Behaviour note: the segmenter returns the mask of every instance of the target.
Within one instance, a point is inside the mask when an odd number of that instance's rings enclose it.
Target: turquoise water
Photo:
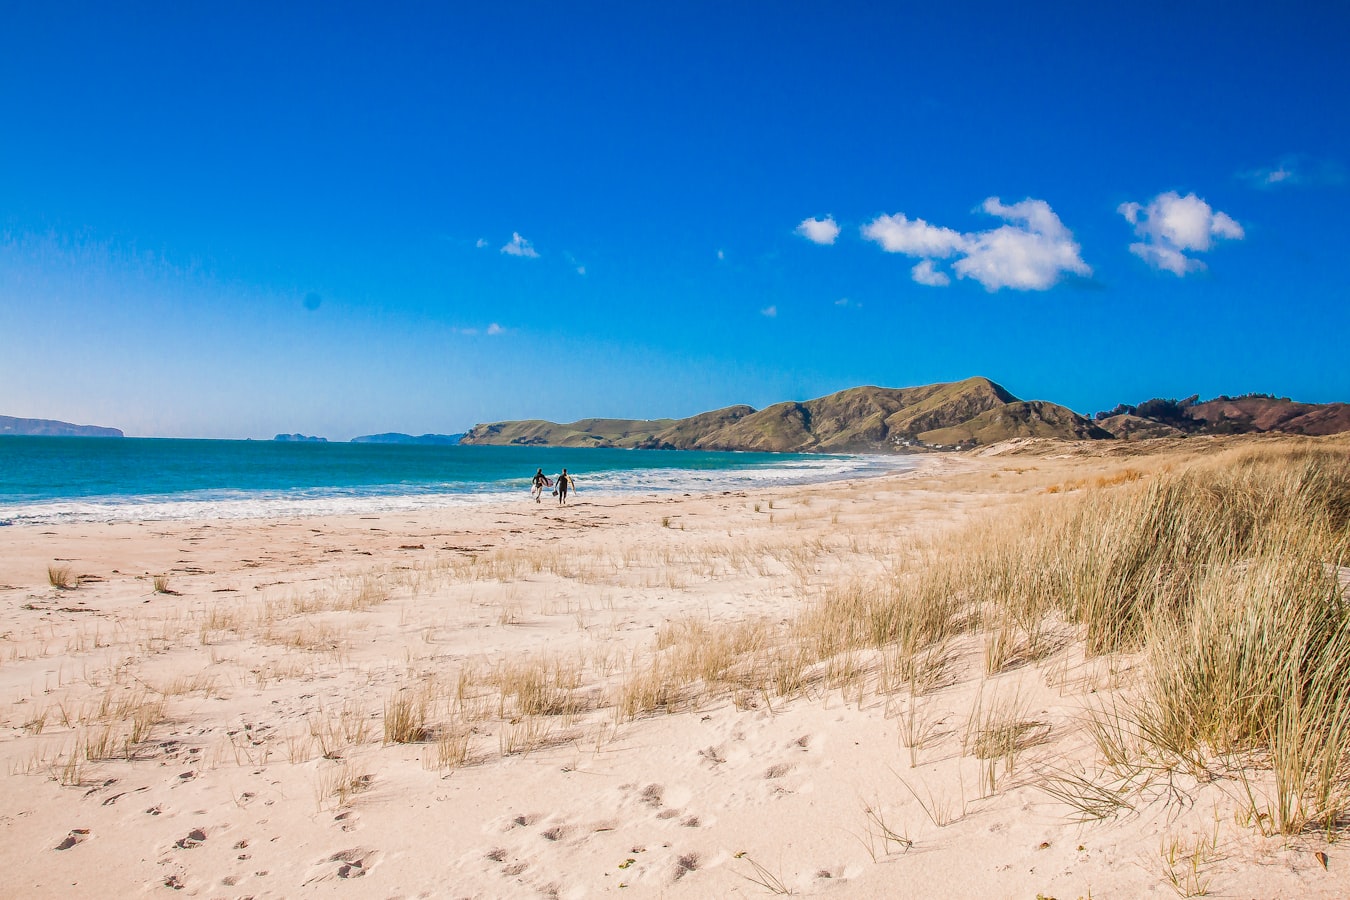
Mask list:
[[[589,495],[714,491],[806,483],[909,468],[904,457],[467,446],[442,447],[336,443],[288,443],[265,441],[4,437],[0,439],[0,525],[317,515],[423,509],[528,497],[529,479],[538,467],[551,476],[565,466],[577,477],[578,501]]]

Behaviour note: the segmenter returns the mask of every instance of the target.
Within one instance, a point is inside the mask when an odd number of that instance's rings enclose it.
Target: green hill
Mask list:
[[[734,406],[678,420],[585,419],[565,424],[534,420],[478,424],[463,437],[462,444],[525,445],[792,452],[873,452],[922,445],[986,444],[1010,438],[1030,436],[1075,439],[1111,437],[1106,432],[1066,408],[1041,401],[1021,401],[990,379],[975,377],[958,382],[894,389],[866,385],[804,402],[786,401],[757,411],[748,406]]]

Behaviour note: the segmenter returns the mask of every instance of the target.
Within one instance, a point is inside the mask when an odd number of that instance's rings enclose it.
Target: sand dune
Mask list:
[[[1100,762],[1086,718],[1132,690],[1143,662],[1139,652],[1087,657],[1079,628],[1059,620],[1036,626],[1034,651],[1003,644],[989,626],[964,631],[914,657],[852,647],[792,665],[791,627],[831,597],[880,589],[966,523],[1085,486],[1147,479],[1184,458],[935,457],[907,475],[750,494],[614,499],[580,496],[566,509],[528,502],[412,515],[278,521],[7,528],[0,532],[0,856],[6,896],[109,896],[140,892],[216,897],[812,896],[913,897],[1345,896],[1347,862],[1317,831],[1277,836],[1249,815],[1264,784],[1174,770],[1097,816],[1083,814],[1095,795],[1079,785]]]

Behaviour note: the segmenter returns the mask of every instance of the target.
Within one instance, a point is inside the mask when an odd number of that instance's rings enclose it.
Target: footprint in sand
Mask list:
[[[679,881],[686,875],[699,869],[701,861],[699,853],[688,853],[678,857],[673,876],[673,881]]]
[[[559,823],[540,833],[542,837],[552,842],[562,841],[576,830],[575,826],[565,823]]]
[[[654,808],[661,808],[664,789],[662,785],[653,783],[645,786],[640,795],[641,802]]]
[[[533,813],[526,813],[517,815],[508,819],[500,829],[504,832],[509,832],[517,828],[531,826],[541,818],[539,814]]]
[[[359,815],[353,810],[346,810],[337,814],[334,818],[335,823],[345,832],[351,832],[357,830],[361,825]]]
[[[312,870],[313,874],[303,883],[307,884],[335,877],[346,879],[364,877],[379,861],[383,854],[379,851],[359,847],[338,852],[319,862]]]
[[[727,761],[724,746],[715,746],[711,745],[706,748],[698,750],[698,755],[703,763],[713,768],[715,768]]]
[[[180,849],[193,849],[206,841],[207,837],[206,832],[200,828],[194,828],[184,837],[175,842],[175,846]]]
[[[86,840],[90,834],[90,830],[81,828],[79,829],[72,829],[68,834],[54,849],[61,851],[67,850]]]

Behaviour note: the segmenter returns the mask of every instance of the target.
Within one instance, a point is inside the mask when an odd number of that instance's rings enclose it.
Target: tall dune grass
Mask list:
[[[1350,455],[1336,442],[1229,450],[1175,472],[1164,468],[1148,476],[1106,479],[1039,496],[1019,507],[997,511],[906,559],[894,560],[889,577],[840,584],[790,624],[750,623],[720,629],[688,622],[663,629],[650,670],[635,676],[620,704],[628,717],[672,706],[680,685],[701,684],[701,693],[751,689],[769,695],[793,695],[820,683],[831,688],[863,671],[856,659],[875,660],[880,690],[907,688],[916,695],[943,681],[953,637],[978,630],[985,634],[985,671],[992,673],[1032,661],[1058,646],[1050,636],[1076,630],[1090,656],[1139,655],[1145,673],[1125,702],[1096,724],[1099,740],[1115,757],[1205,769],[1210,760],[1236,760],[1239,767],[1269,767],[1276,783],[1271,820],[1287,834],[1316,821],[1330,828],[1350,816],[1350,607],[1337,576],[1350,560]]]
[[[1270,765],[1276,781],[1274,820],[1288,834],[1316,820],[1330,827],[1350,813],[1350,609],[1337,575],[1350,559],[1350,456],[1333,446],[1250,450],[1226,453],[1181,471],[1041,499],[1023,510],[987,519],[941,543],[927,560],[905,567],[889,589],[869,597],[852,596],[847,616],[836,598],[817,611],[820,640],[840,649],[851,644],[895,642],[912,651],[947,634],[953,626],[984,626],[992,636],[985,657],[990,669],[1015,656],[994,646],[1000,641],[1034,646],[1046,623],[1057,619],[1078,626],[1090,654],[1143,651],[1147,672],[1134,706],[1113,722],[1134,732],[1118,745],[1196,765],[1211,757],[1238,755]]]

